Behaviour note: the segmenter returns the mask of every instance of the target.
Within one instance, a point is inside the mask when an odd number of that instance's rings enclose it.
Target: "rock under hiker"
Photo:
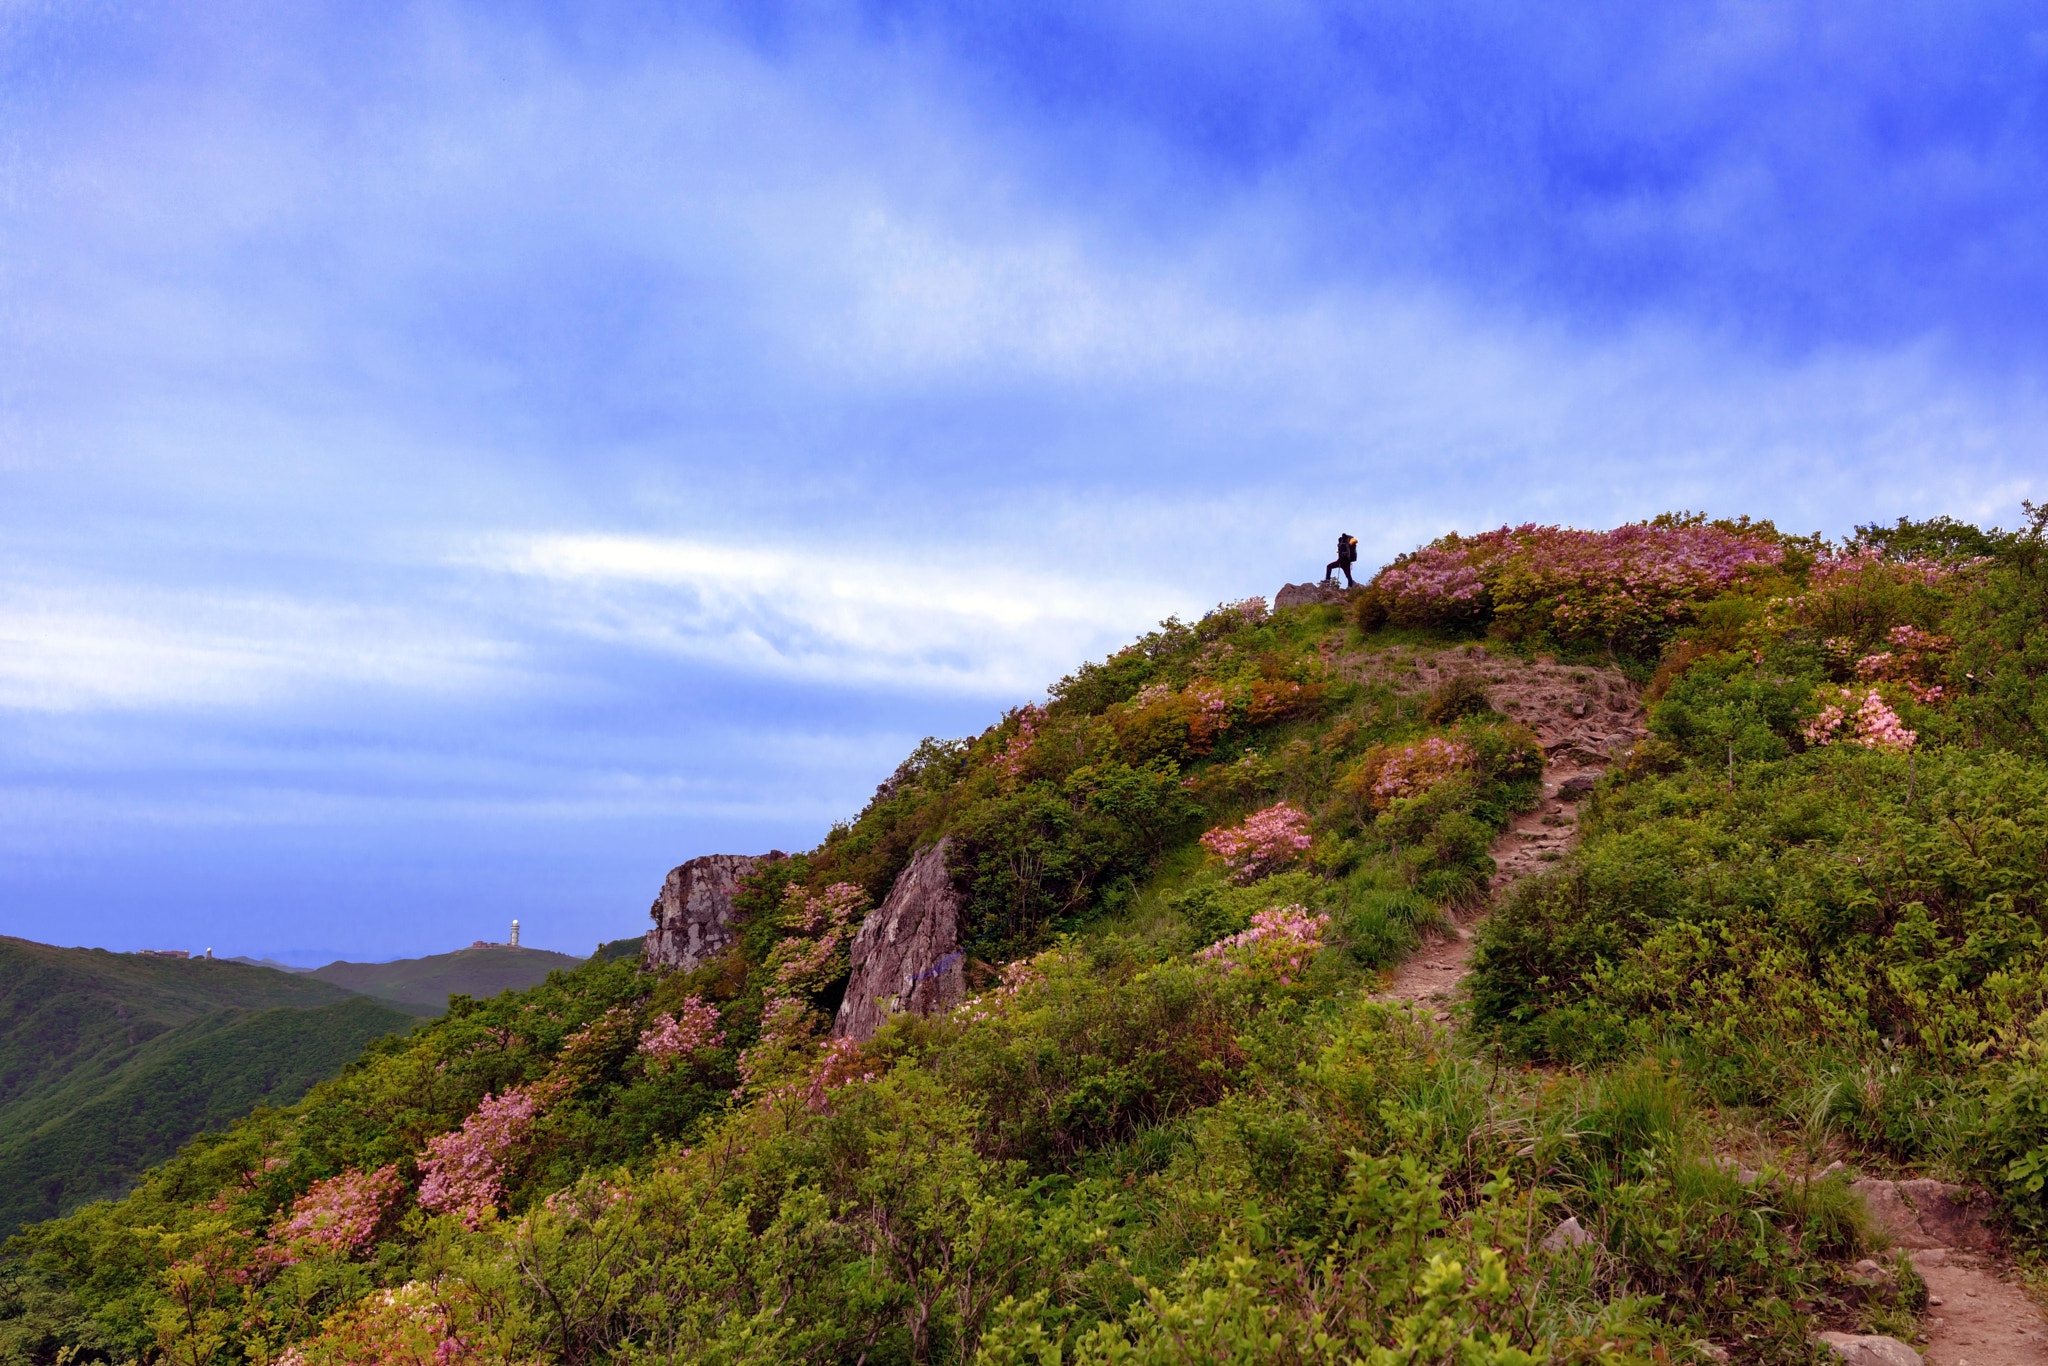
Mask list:
[[[1347,587],[1355,587],[1351,567],[1357,558],[1358,542],[1356,538],[1341,532],[1338,538],[1338,558],[1326,566],[1325,575],[1326,579],[1334,579],[1334,571],[1341,568],[1344,574]]]

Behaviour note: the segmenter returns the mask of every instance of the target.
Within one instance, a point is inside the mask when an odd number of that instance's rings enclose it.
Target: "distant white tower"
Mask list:
[[[519,946],[520,930],[520,922],[515,918],[511,923],[510,932],[509,945],[515,947]]]

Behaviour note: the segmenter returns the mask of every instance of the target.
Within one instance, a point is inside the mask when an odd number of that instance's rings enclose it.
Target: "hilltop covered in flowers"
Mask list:
[[[1586,531],[1530,523],[1467,536],[1453,533],[1396,559],[1371,581],[1368,600],[1380,618],[1402,626],[1488,628],[1504,638],[1566,645],[1597,644],[1629,655],[1653,651],[1677,628],[1695,619],[1703,603],[1738,584],[1766,577],[1785,565],[1788,552],[1810,560],[1814,541],[1787,541],[1768,523],[1707,523],[1702,519],[1669,516],[1607,531]]]

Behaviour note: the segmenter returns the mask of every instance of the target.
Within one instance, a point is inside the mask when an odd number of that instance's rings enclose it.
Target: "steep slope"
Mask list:
[[[1488,907],[1523,878],[1546,872],[1571,849],[1578,807],[1611,765],[1631,752],[1645,732],[1640,687],[1621,670],[1497,658],[1469,647],[1453,651],[1397,650],[1351,660],[1352,671],[1362,677],[1383,676],[1410,693],[1442,688],[1451,680],[1469,680],[1487,705],[1531,726],[1546,756],[1535,805],[1514,815],[1488,851],[1496,868],[1488,886]],[[1439,1021],[1448,1023],[1470,968],[1483,907],[1466,916],[1454,917],[1444,933],[1430,935],[1428,945],[1393,972],[1376,999],[1425,1005]]]
[[[0,1228],[51,1215],[125,1188],[143,1168],[172,1154],[192,1136],[263,1099],[286,1104],[335,1071],[370,1039],[412,1023],[387,1010],[345,1009],[351,993],[335,985],[234,962],[168,959],[47,945],[0,936],[0,1203]]]
[[[0,1274],[0,1338],[93,1359],[336,1366],[396,1360],[1171,1364],[1814,1362],[1834,1345],[1892,1360],[1978,1348],[1984,1314],[1935,1323],[1916,1264],[1873,1238],[1864,1192],[1941,1189],[1994,1223],[1946,1288],[2048,1242],[2048,513],[2020,535],[1972,533],[1972,557],[1922,558],[1928,526],[1842,546],[1683,515],[1600,533],[1531,526],[1442,538],[1383,569],[1368,588],[1268,614],[1256,600],[1166,624],[968,740],[928,740],[812,851],[761,860],[719,910],[725,949],[684,965],[594,959],[523,993],[465,1001],[292,1105],[195,1142],[125,1199],[29,1230]],[[1456,972],[1429,938],[1459,926],[1477,939],[1463,1001],[1384,1000],[1388,974]],[[2000,1292],[2001,1343],[2038,1332]]]
[[[549,951],[505,945],[488,945],[418,958],[376,963],[334,962],[307,974],[312,978],[426,1014],[438,1014],[445,1010],[451,993],[484,998],[508,990],[522,990],[542,983],[550,972],[571,970],[585,960]]]
[[[61,1092],[6,1118],[0,1141],[0,1232],[61,1214],[89,1201],[119,1197],[138,1176],[198,1134],[221,1128],[259,1105],[289,1106],[314,1085],[338,1074],[372,1040],[413,1028],[419,1017],[358,996],[320,1007],[216,1010],[176,1027],[139,1046],[104,1086]]]

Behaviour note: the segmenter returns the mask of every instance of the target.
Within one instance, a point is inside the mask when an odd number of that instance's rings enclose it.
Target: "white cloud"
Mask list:
[[[545,592],[528,601],[554,628],[604,641],[793,679],[1001,696],[1033,695],[1092,651],[1129,638],[1130,624],[1170,612],[1183,596],[1149,583],[1059,576],[1019,565],[1004,556],[913,545],[895,557],[808,541],[773,549],[676,538],[562,534],[499,538],[477,545],[461,562],[540,584]]]
[[[376,691],[448,695],[483,688],[517,653],[509,647],[389,607],[317,603],[271,595],[157,590],[134,585],[54,585],[43,583],[0,589],[0,708],[36,712],[170,708],[246,710],[312,694]]]

